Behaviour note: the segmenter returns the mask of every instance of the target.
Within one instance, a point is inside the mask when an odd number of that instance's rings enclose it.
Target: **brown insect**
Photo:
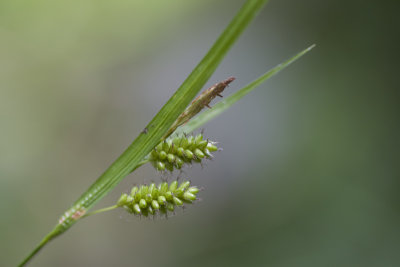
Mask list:
[[[201,93],[198,97],[195,98],[192,102],[178,118],[171,127],[167,133],[162,139],[165,139],[171,134],[180,126],[186,123],[193,117],[197,114],[205,107],[211,108],[210,103],[216,96],[223,97],[221,94],[224,90],[231,82],[235,80],[234,76],[223,81],[215,84]]]
[[[210,103],[216,96],[223,97],[221,94],[226,87],[233,81],[235,80],[234,76],[229,78],[221,82],[215,84],[211,87],[204,91],[197,97],[193,100],[189,107],[185,110],[185,112],[189,110],[187,109],[192,109],[192,111],[196,113],[194,115],[201,111],[204,107],[205,106],[209,108],[211,108],[209,105]]]

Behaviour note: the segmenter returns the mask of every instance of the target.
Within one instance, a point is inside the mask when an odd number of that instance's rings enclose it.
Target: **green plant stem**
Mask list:
[[[124,178],[131,172],[135,170],[143,160],[159,142],[175,121],[205,84],[214,72],[228,51],[241,34],[257,14],[268,1],[266,0],[248,0],[242,7],[234,18],[201,61],[173,95],[146,127],[145,129],[121,155],[81,196],[61,217],[58,224],[40,243],[37,248],[30,253],[28,257],[21,262],[21,266],[25,264],[46,244],[52,239],[66,231],[77,221],[82,217],[78,214],[83,214],[102,198]]]
[[[55,228],[44,237],[33,251],[17,266],[23,266],[29,262],[47,243],[65,231],[58,224]]]
[[[132,172],[143,165],[149,162],[149,159],[147,158],[145,159],[138,163],[138,165],[130,172]]]
[[[49,234],[45,236],[37,246],[19,265],[19,266],[23,266],[36,254],[50,241],[57,236],[62,233],[62,229],[61,229],[58,224]],[[104,208],[88,213],[87,213],[80,217],[83,218],[96,214],[112,210],[118,208],[117,204],[112,206]]]
[[[114,205],[112,206],[96,210],[92,212],[88,213],[87,213],[81,217],[83,218],[96,214],[108,211],[115,209],[119,207],[118,205]]]

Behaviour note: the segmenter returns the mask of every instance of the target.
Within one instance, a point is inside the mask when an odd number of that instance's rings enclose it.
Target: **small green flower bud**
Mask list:
[[[209,142],[207,145],[207,149],[211,152],[214,152],[218,150],[218,148],[213,144]]]
[[[169,187],[167,182],[164,182],[160,184],[159,187],[160,194],[165,194],[168,190]]]
[[[179,158],[180,157],[177,157],[175,163],[176,167],[179,169],[181,169],[182,165],[183,165],[184,161]]]
[[[164,171],[165,169],[165,164],[163,163],[164,162],[158,161],[156,163],[156,169],[159,171]]]
[[[167,201],[172,201],[173,197],[173,195],[171,191],[167,191],[165,194],[165,199],[166,197]]]
[[[159,196],[158,198],[158,202],[160,205],[164,205],[167,201],[165,196]]]
[[[188,138],[188,142],[187,146],[189,147],[193,145],[194,143],[195,145],[195,138],[193,136],[189,136]]]
[[[173,143],[176,147],[177,145],[180,146],[181,138],[177,136],[173,138]]]
[[[194,142],[197,144],[203,140],[203,138],[202,134],[198,134],[196,137],[195,135]]]
[[[138,187],[136,186],[134,186],[131,190],[130,196],[134,197],[135,195],[138,191]]]
[[[179,149],[178,147],[176,151],[178,152],[176,152],[179,157],[183,157],[184,155],[184,148],[183,147],[179,147]]]
[[[176,196],[180,198],[181,198],[183,194],[185,191],[179,188],[177,189],[173,192],[174,196]]]
[[[200,141],[197,145],[197,146],[200,150],[204,150],[207,146],[208,145],[208,141],[207,140],[204,140]]]
[[[171,183],[169,187],[169,191],[173,192],[174,191],[177,189],[178,185],[178,181],[175,181],[171,182]]]
[[[204,158],[204,153],[199,149],[195,149],[194,153],[197,157],[201,159]]]
[[[183,198],[187,201],[192,201],[196,200],[196,195],[193,194],[189,192],[185,192],[183,195]]]
[[[190,186],[191,182],[189,181],[185,181],[181,183],[179,187],[180,189],[185,190]]]
[[[173,203],[178,206],[184,205],[183,204],[182,200],[181,200],[178,198],[174,196],[173,199]]]
[[[168,153],[171,147],[172,141],[171,143],[167,141],[164,141],[163,144],[163,151],[167,152]]]
[[[191,151],[187,149],[187,150],[184,151],[184,154],[186,158],[190,160],[194,158],[194,154],[191,152],[193,151]]]
[[[160,160],[165,160],[167,157],[167,153],[164,151],[160,151],[158,156]]]
[[[157,186],[153,183],[152,182],[149,186],[148,193],[151,194],[153,193],[153,191],[156,187]]]
[[[139,204],[134,204],[133,207],[133,211],[137,214],[141,214],[141,210],[139,206]]]
[[[147,203],[145,199],[141,199],[139,202],[139,206],[142,210],[143,209],[147,207]]]
[[[121,207],[122,206],[127,204],[128,203],[127,201],[128,195],[126,194],[122,194],[117,203],[117,206]]]
[[[141,190],[138,190],[134,196],[135,197],[133,197],[135,202],[139,202],[142,197],[141,192]]]
[[[142,185],[139,190],[142,197],[143,198],[148,192],[148,186],[144,185]]]
[[[163,150],[163,144],[161,141],[155,148],[155,150],[159,152]]]
[[[153,200],[151,204],[154,210],[158,210],[160,207],[159,203],[155,200]]]
[[[188,147],[188,138],[182,138],[180,146],[185,149],[186,148]]]
[[[129,195],[128,194],[127,200],[126,200],[128,204],[134,201],[134,197],[133,197]]]
[[[145,201],[150,204],[151,203],[153,199],[151,194],[149,192],[145,197]]]
[[[188,189],[187,191],[191,193],[196,195],[200,190],[198,190],[200,189],[194,186],[189,188]]]
[[[151,195],[153,199],[156,199],[159,195],[159,189],[156,187],[154,187],[151,192]]]
[[[178,197],[182,197],[182,196],[187,188],[190,186],[190,182],[188,181],[183,182],[175,191],[174,189],[174,195]]]
[[[173,154],[169,154],[168,153],[167,158],[170,163],[174,163],[175,161],[175,156]]]

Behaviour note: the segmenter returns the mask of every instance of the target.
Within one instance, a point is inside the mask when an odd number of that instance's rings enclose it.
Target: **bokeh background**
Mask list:
[[[32,261],[31,266],[400,266],[399,145],[399,104],[398,69],[399,1],[272,0],[236,43],[207,85],[232,75],[238,78],[223,94],[229,95],[277,64],[312,44],[318,44],[313,51],[247,96],[227,112],[204,126],[206,135],[219,143],[224,150],[202,168],[197,166],[184,170],[193,183],[206,188],[201,194],[202,201],[168,219],[147,220],[129,216],[122,211],[112,211],[83,220],[49,245]],[[202,57],[244,2],[239,0],[101,1],[1,0],[0,9],[0,266],[15,266],[56,223],[58,218],[130,143],[172,94]],[[161,180],[160,176],[149,166],[144,166],[124,180],[95,207],[99,208],[113,204],[121,193],[137,183]]]

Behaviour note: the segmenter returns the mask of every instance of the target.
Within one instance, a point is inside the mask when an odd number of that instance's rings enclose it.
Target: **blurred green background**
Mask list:
[[[85,219],[47,246],[32,262],[31,266],[400,266],[399,145],[399,102],[398,73],[399,1],[276,0],[271,1],[236,43],[207,85],[232,75],[238,78],[223,94],[228,95],[277,64],[312,44],[318,44],[313,51],[249,95],[228,111],[205,126],[205,133],[224,148],[203,170],[199,165],[186,170],[186,176],[205,189],[201,194],[202,201],[169,219],[147,220],[129,216],[122,211],[114,211]],[[0,234],[0,266],[15,266],[57,222],[58,218],[130,143],[172,94],[202,57],[244,2],[236,0],[104,1],[1,0],[0,5]],[[99,208],[113,204],[121,193],[137,183],[161,180],[151,166],[144,166],[128,177],[95,207]]]

